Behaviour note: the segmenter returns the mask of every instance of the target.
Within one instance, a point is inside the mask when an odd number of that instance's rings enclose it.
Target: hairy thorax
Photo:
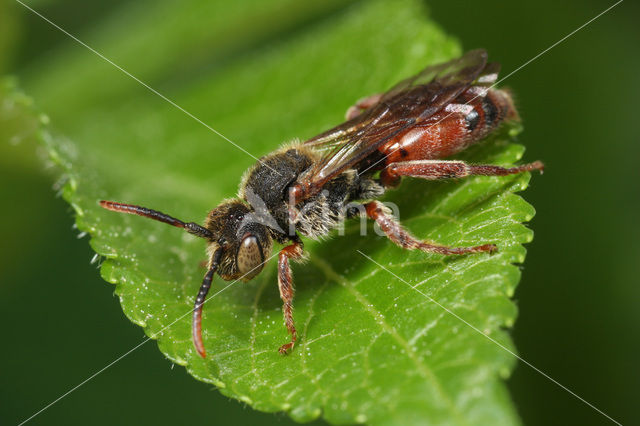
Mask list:
[[[269,227],[275,239],[284,242],[295,236],[296,231],[305,236],[315,238],[326,235],[345,219],[347,205],[352,201],[365,198],[373,198],[382,194],[383,190],[381,186],[368,177],[359,177],[355,170],[348,170],[337,176],[325,185],[320,193],[292,206],[289,197],[289,187],[295,183],[299,175],[313,165],[321,155],[303,145],[290,145],[260,159],[244,176],[240,186],[239,197],[249,203],[255,213],[256,219]]]

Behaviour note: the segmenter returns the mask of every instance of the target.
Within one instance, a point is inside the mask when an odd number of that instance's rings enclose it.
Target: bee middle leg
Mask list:
[[[302,257],[303,253],[303,246],[302,241],[294,241],[294,243],[283,248],[279,253],[278,266],[278,282],[280,295],[283,302],[283,315],[285,320],[285,324],[291,336],[291,341],[283,345],[279,348],[279,352],[284,355],[293,348],[297,338],[297,332],[294,323],[292,309],[294,290],[291,269],[289,259],[298,259]]]
[[[390,240],[402,248],[412,250],[417,249],[426,252],[436,253],[446,255],[459,255],[471,253],[489,252],[490,253],[496,251],[497,247],[493,244],[487,244],[471,247],[449,247],[440,245],[427,241],[419,240],[402,227],[392,214],[390,210],[381,203],[377,201],[373,201],[364,205],[368,217],[375,221]]]
[[[544,164],[539,161],[509,168],[491,165],[471,165],[461,161],[429,160],[417,160],[411,161],[393,163],[387,166],[381,173],[380,178],[384,186],[394,186],[398,184],[402,176],[406,176],[434,180],[465,177],[471,175],[502,176],[537,170],[542,172],[544,168]]]
[[[384,92],[372,95],[368,96],[357,101],[353,106],[349,107],[345,115],[346,120],[349,120],[358,116],[364,111],[369,108],[378,103],[383,96]]]

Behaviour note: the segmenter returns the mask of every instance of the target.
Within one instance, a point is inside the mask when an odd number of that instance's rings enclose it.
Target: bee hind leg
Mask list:
[[[491,253],[496,251],[497,247],[493,244],[487,244],[471,247],[449,247],[436,244],[431,242],[420,240],[415,237],[402,227],[392,214],[390,210],[381,203],[377,201],[373,201],[364,205],[368,217],[374,220],[380,227],[389,239],[397,245],[405,249],[413,250],[417,249],[425,252],[436,253],[446,255],[459,255],[471,253],[476,253],[487,252]]]
[[[401,177],[405,176],[421,178],[431,180],[436,180],[454,178],[460,178],[473,175],[496,176],[503,176],[537,170],[542,172],[544,168],[544,164],[539,161],[509,168],[491,165],[471,165],[461,161],[429,160],[418,160],[402,162],[392,163],[385,168],[381,173],[380,178],[384,186],[394,186],[398,184]]]
[[[292,307],[294,292],[292,274],[289,259],[300,259],[303,255],[303,246],[302,241],[297,240],[292,244],[283,248],[279,253],[278,266],[278,282],[280,295],[283,302],[283,314],[287,329],[291,335],[291,341],[283,345],[279,348],[279,352],[284,355],[293,348],[297,338],[297,333],[293,318]]]
[[[383,96],[384,92],[372,95],[368,96],[357,101],[353,106],[349,107],[345,115],[346,120],[350,120],[358,116],[364,111],[369,108],[378,103]]]

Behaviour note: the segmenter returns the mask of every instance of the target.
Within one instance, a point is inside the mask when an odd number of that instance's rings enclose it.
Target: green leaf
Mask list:
[[[125,314],[157,341],[161,351],[200,380],[216,385],[222,393],[266,412],[287,411],[295,420],[307,421],[320,416],[332,423],[411,424],[513,424],[519,421],[502,380],[510,374],[516,360],[486,336],[515,351],[506,330],[515,320],[517,307],[510,301],[521,273],[514,263],[522,263],[533,233],[521,224],[533,217],[534,209],[515,194],[528,185],[529,174],[510,177],[477,177],[442,184],[409,179],[385,197],[399,206],[401,220],[415,234],[444,244],[465,246],[493,242],[499,246],[498,254],[448,257],[401,250],[369,228],[366,236],[359,236],[359,223],[348,224],[345,234],[320,243],[306,241],[310,262],[294,265],[296,321],[300,342],[289,356],[278,355],[277,348],[289,339],[282,318],[273,261],[254,281],[229,285],[217,279],[204,310],[203,330],[208,359],[200,359],[192,346],[189,314],[204,271],[198,264],[205,259],[204,242],[157,222],[102,210],[97,203],[102,198],[145,205],[187,220],[203,219],[209,209],[235,192],[241,173],[256,161],[83,48],[71,44],[39,64],[44,71],[33,73],[26,84],[64,137],[43,136],[52,159],[61,167],[67,180],[62,193],[75,210],[78,228],[91,234],[91,247],[104,258],[100,274],[115,285]],[[241,8],[199,1],[128,6],[82,39],[256,156],[267,154],[284,141],[311,136],[340,122],[347,107],[359,98],[384,89],[431,63],[460,55],[462,49],[427,18],[424,9],[414,1],[378,1],[355,3],[334,2],[308,7],[291,1],[247,2]],[[517,129],[506,129],[460,156],[470,161],[506,165],[521,159],[524,148],[511,142]],[[482,332],[484,336],[358,253],[358,249]]]

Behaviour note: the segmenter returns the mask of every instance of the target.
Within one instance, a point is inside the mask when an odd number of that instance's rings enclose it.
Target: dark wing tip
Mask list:
[[[474,49],[467,52],[463,55],[461,56],[468,57],[466,56],[473,57],[477,57],[481,59],[487,60],[488,59],[488,55],[487,51],[483,48],[476,48],[478,49]]]

